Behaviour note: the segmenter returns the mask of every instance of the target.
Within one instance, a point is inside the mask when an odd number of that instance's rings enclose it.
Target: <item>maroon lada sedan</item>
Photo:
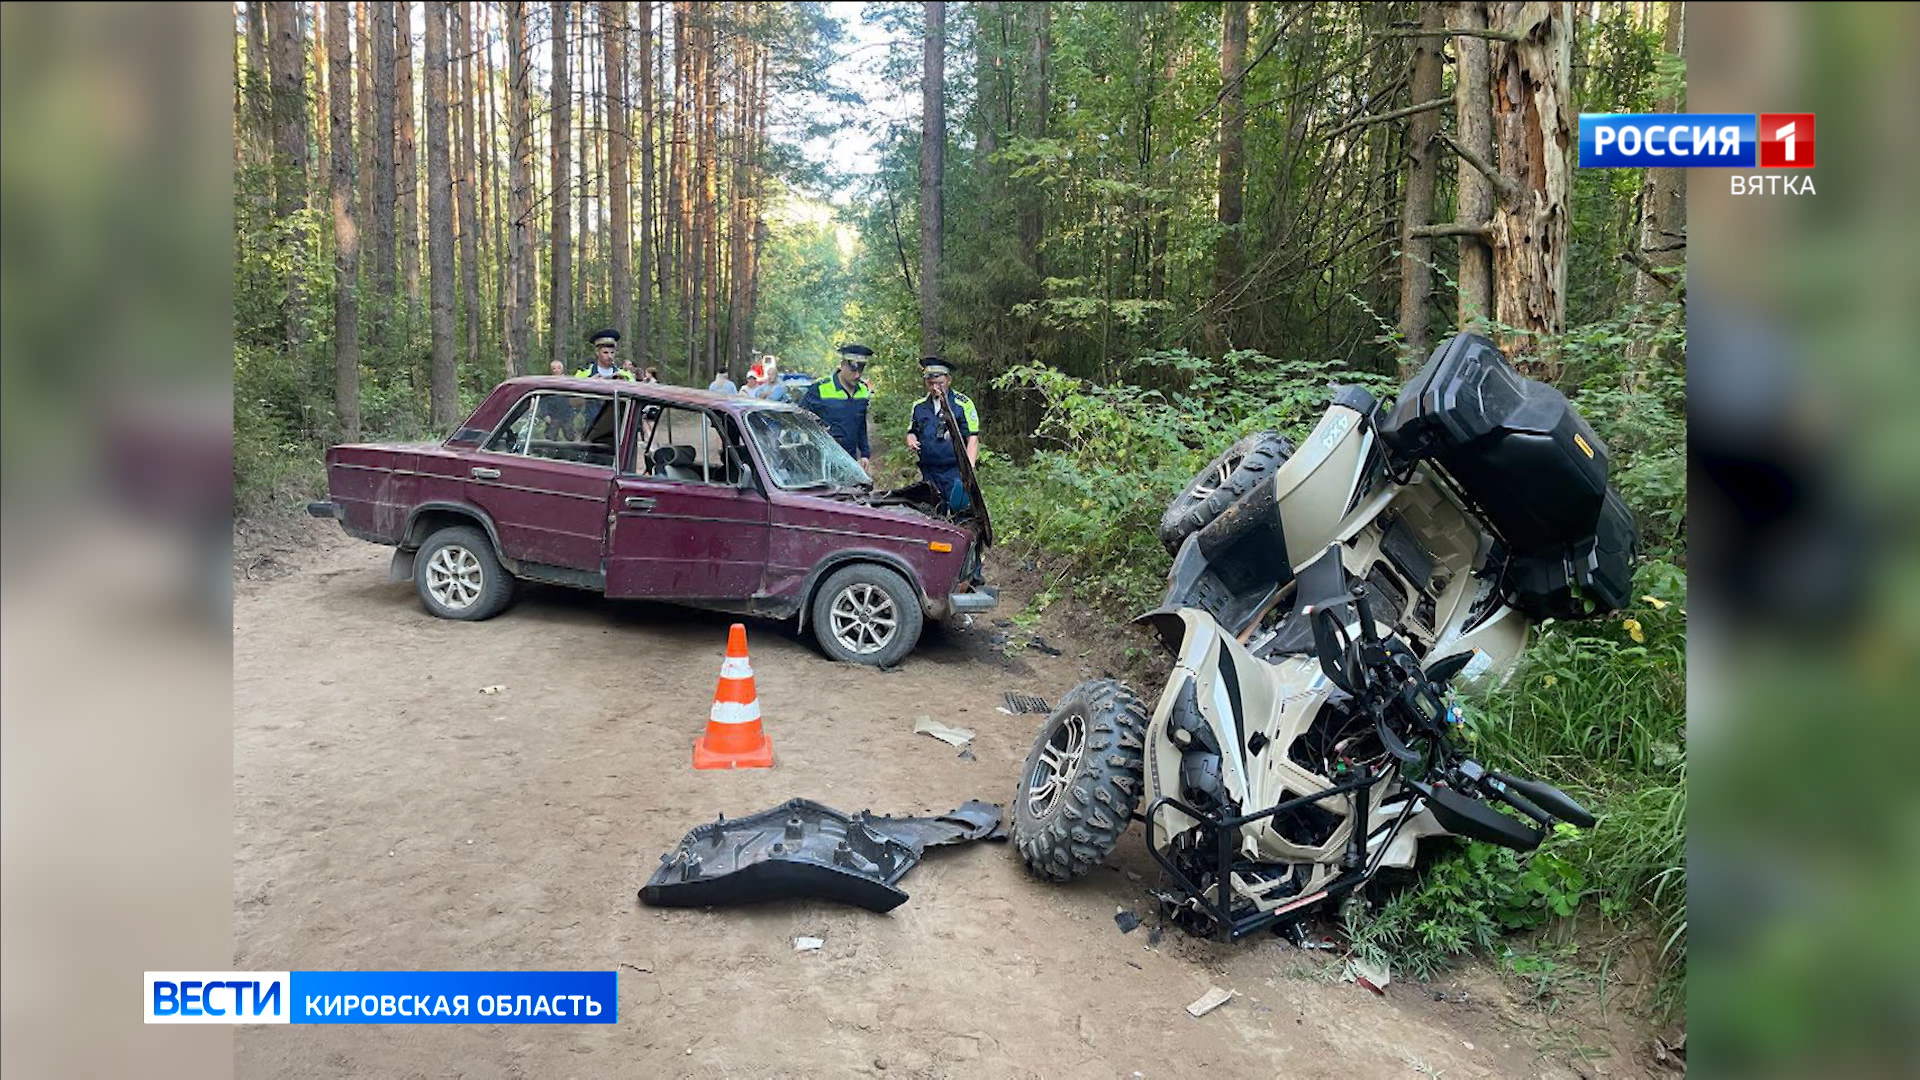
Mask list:
[[[443,618],[478,621],[504,609],[518,579],[577,587],[617,598],[641,598],[777,619],[797,618],[835,660],[882,666],[898,663],[917,643],[924,620],[992,609],[996,595],[981,582],[980,561],[992,531],[983,511],[959,520],[943,514],[925,485],[882,492],[811,414],[790,405],[655,384],[530,376],[506,381],[440,445],[336,445],[326,455],[330,500],[308,506],[314,516],[335,518],[355,538],[396,547],[390,579],[412,579],[427,610]]]

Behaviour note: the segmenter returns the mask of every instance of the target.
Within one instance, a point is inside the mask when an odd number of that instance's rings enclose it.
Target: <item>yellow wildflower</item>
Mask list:
[[[1637,619],[1629,618],[1623,621],[1623,625],[1632,640],[1636,643],[1645,643],[1645,637],[1642,626]]]

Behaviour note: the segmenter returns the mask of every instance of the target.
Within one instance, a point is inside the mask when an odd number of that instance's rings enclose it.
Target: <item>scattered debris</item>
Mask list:
[[[1348,959],[1342,981],[1354,982],[1373,992],[1377,995],[1384,996],[1384,988],[1391,983],[1390,969],[1385,964],[1378,964],[1356,957]]]
[[[1147,941],[1149,946],[1154,946],[1159,944],[1162,939],[1165,931],[1161,925],[1157,924],[1149,928]]]
[[[787,898],[832,899],[884,913],[909,898],[896,884],[919,861],[926,848],[977,840],[1005,840],[1000,807],[975,800],[939,817],[879,817],[866,810],[854,816],[806,799],[794,799],[775,808],[731,821],[724,818],[695,827],[661,863],[640,891],[640,901],[654,907],[693,907],[732,905]]]
[[[996,707],[996,711],[1004,715],[1012,716],[1016,714],[1010,710],[1002,706],[1003,707]]]
[[[794,942],[795,951],[803,952],[820,950],[824,945],[824,939],[812,937],[795,937]]]
[[[977,760],[970,748],[962,748],[957,755],[958,759],[970,761]]]
[[[1115,922],[1123,934],[1133,932],[1141,923],[1141,919],[1132,911],[1122,908],[1117,910],[1115,917]]]
[[[1004,694],[1008,710],[1015,714],[1050,714],[1053,710],[1045,699],[1035,695],[1014,691],[1008,691]]]
[[[493,685],[480,688],[480,693],[487,695],[497,695],[508,688],[503,685]]]
[[[1125,874],[1129,881],[1138,883],[1143,881],[1143,877],[1138,872],[1128,869]]]
[[[1056,657],[1063,655],[1063,651],[1051,646],[1041,637],[1034,634],[1030,639],[1028,646],[1046,655]]]
[[[949,726],[934,720],[929,716],[923,715],[915,718],[914,733],[929,735],[956,747],[965,748],[974,737],[975,733],[970,730]]]
[[[1189,1015],[1196,1018],[1201,1017],[1223,1005],[1235,996],[1235,992],[1213,987],[1204,995],[1185,1008]]]
[[[653,968],[651,962],[637,965],[630,963],[622,962],[619,966],[644,974],[652,974]]]

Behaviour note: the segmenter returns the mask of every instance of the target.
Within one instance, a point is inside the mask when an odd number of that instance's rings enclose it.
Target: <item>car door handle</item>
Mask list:
[[[482,467],[472,467],[469,474],[474,478],[479,479],[498,479],[501,475],[500,470],[494,468]]]
[[[657,500],[650,497],[627,497],[623,500],[625,506],[630,510],[649,511],[655,508]]]

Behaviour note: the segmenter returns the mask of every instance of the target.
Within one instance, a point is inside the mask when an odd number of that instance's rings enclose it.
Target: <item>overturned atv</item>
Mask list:
[[[1136,817],[1170,885],[1162,895],[1183,928],[1231,940],[1349,895],[1384,867],[1412,867],[1420,839],[1454,834],[1530,851],[1556,820],[1591,827],[1592,816],[1551,785],[1490,771],[1467,755],[1449,690],[1454,681],[1497,683],[1517,663],[1534,620],[1590,618],[1626,604],[1636,543],[1631,515],[1607,482],[1607,448],[1554,388],[1521,377],[1490,342],[1464,333],[1438,347],[1389,413],[1358,387],[1342,388],[1312,434],[1297,449],[1272,434],[1244,440],[1201,474],[1169,509],[1160,537],[1177,551],[1164,604],[1144,617],[1177,659],[1152,714],[1124,685],[1105,679],[1076,686],[1046,721],[1024,766],[1013,810],[1012,836],[1027,865],[1041,876],[1065,881],[1101,863]]]

